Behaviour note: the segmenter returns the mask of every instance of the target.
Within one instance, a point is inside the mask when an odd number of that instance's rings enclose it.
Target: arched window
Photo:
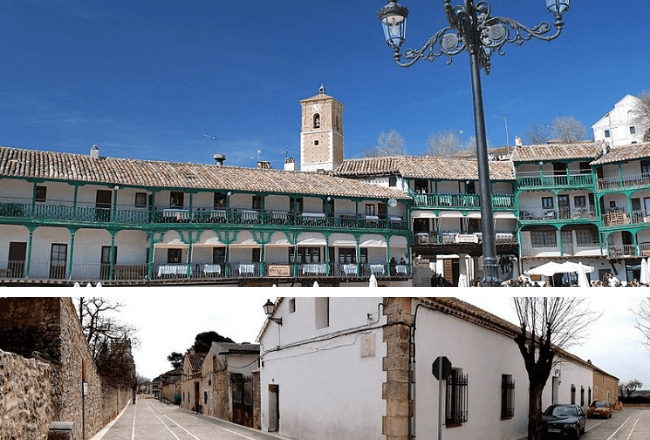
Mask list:
[[[313,128],[320,128],[320,115],[317,113],[315,113],[313,117]]]

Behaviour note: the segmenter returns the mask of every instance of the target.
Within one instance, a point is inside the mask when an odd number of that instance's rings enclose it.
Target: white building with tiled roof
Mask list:
[[[603,142],[611,147],[634,144],[643,141],[645,128],[639,126],[637,121],[638,113],[637,106],[639,102],[639,98],[628,94],[615,104],[613,109],[605,115],[592,126],[594,138],[597,142]]]

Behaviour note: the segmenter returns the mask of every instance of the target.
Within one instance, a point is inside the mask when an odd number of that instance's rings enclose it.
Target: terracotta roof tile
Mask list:
[[[610,151],[591,163],[591,165],[599,165],[603,164],[627,161],[637,159],[650,157],[650,142],[641,143],[615,147],[611,148]]]
[[[429,157],[407,156],[395,156],[393,157],[384,157],[347,160],[335,170],[335,175],[348,177],[374,175],[398,174],[407,178],[462,180],[478,180],[478,163],[476,159],[459,157]],[[491,178],[495,180],[515,180],[513,166],[511,161],[493,161],[489,163]]]
[[[300,194],[326,196],[406,199],[410,198],[401,191],[334,176],[328,173],[308,173],[296,171],[232,167],[214,165],[114,158],[104,158],[94,159],[87,155],[0,147],[0,176],[65,180],[113,185],[117,184],[127,186],[157,188],[183,188],[253,192],[262,192],[280,194]]]
[[[523,162],[540,161],[557,160],[580,159],[597,159],[602,153],[602,148],[594,143],[578,143],[576,144],[556,144],[534,145],[523,146],[515,148],[512,157],[512,162]]]

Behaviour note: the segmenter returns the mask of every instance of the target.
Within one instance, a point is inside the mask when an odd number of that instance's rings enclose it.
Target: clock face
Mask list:
[[[320,109],[320,105],[318,104],[314,104],[312,107],[312,108],[314,111],[318,111]]]

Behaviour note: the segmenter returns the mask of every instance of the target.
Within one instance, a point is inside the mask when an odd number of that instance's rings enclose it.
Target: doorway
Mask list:
[[[110,221],[110,211],[112,204],[112,191],[106,190],[97,190],[96,196],[95,211],[95,221],[99,221],[104,222]]]
[[[27,242],[10,242],[9,248],[8,265],[9,277],[14,278],[23,278],[26,259]]]
[[[279,385],[275,384],[268,384],[269,408],[269,415],[268,432],[275,432],[279,431],[279,420],[280,416],[279,409]]]
[[[65,278],[65,274],[67,253],[67,244],[58,244],[54,243],[51,247],[50,267],[49,276],[52,279],[61,279]]]

